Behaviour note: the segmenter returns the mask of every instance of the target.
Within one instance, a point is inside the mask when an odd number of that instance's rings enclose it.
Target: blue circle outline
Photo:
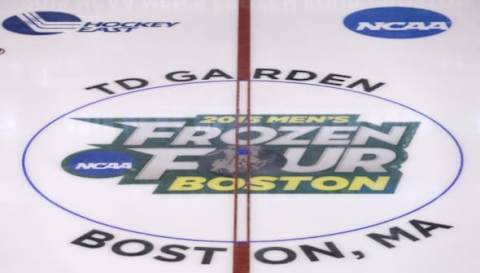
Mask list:
[[[112,99],[132,94],[156,89],[187,85],[198,84],[228,82],[236,82],[236,80],[214,80],[212,81],[198,81],[161,85],[131,91],[103,98],[86,104],[73,109],[55,118],[39,129],[29,140],[23,151],[21,163],[23,173],[29,184],[40,196],[53,205],[75,216],[88,221],[111,228],[137,234],[160,238],[196,242],[219,243],[235,243],[240,241],[222,240],[213,240],[186,238],[162,235],[134,230],[102,222],[82,215],[74,211],[63,206],[51,199],[45,194],[39,190],[30,177],[26,165],[27,155],[30,147],[35,139],[45,130],[54,123],[68,115],[82,109],[101,102]],[[356,228],[348,229],[336,232],[318,235],[272,240],[252,240],[248,243],[262,243],[295,241],[321,238],[355,232],[374,227],[394,221],[418,211],[428,206],[446,194],[457,182],[463,170],[464,164],[464,154],[461,145],[451,131],[433,118],[411,107],[396,101],[371,94],[323,84],[290,81],[278,80],[251,80],[252,82],[281,83],[294,84],[312,86],[318,86],[335,89],[346,92],[371,97],[388,102],[412,111],[428,119],[441,128],[453,141],[458,149],[460,162],[458,171],[452,181],[445,190],[426,203],[414,209],[397,216],[368,225]]]

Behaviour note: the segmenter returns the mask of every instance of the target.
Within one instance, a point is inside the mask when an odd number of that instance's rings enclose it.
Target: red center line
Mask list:
[[[233,230],[234,234],[233,255],[233,273],[250,273],[250,229],[251,221],[250,213],[251,209],[250,188],[251,164],[250,140],[251,120],[250,71],[250,47],[251,43],[250,36],[250,0],[239,0],[238,5],[238,18],[237,63],[236,101],[236,126],[235,130],[236,134],[235,139],[235,165],[234,182],[235,186],[234,193],[234,226]],[[238,203],[239,167],[239,138],[240,114],[241,82],[246,80],[247,86],[247,148],[246,193],[247,197],[246,212],[246,241],[238,241],[238,211],[239,207]]]

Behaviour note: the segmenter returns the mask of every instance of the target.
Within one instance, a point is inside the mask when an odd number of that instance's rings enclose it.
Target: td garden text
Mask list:
[[[318,114],[314,115],[255,115],[250,117],[250,132],[248,132],[246,117],[239,117],[239,127],[237,132],[235,115],[199,115],[195,117],[176,118],[76,118],[71,122],[88,122],[94,129],[106,126],[118,133],[111,143],[94,143],[89,139],[92,149],[74,152],[63,160],[62,166],[69,174],[89,178],[120,177],[119,185],[151,184],[155,186],[154,194],[232,193],[238,185],[237,192],[244,193],[247,189],[252,193],[393,193],[402,177],[402,165],[407,159],[407,149],[420,123],[414,121],[400,122],[384,122],[377,124],[361,121],[359,115]],[[246,165],[248,156],[250,166],[248,174]],[[236,146],[237,133],[240,147]],[[248,137],[251,145],[246,147]],[[239,162],[235,166],[235,156]]]

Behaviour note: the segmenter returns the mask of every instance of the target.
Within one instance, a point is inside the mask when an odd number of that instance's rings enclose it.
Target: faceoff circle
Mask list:
[[[22,161],[22,165],[24,174],[28,181],[35,191],[52,204],[63,210],[83,219],[112,228],[144,235],[157,237],[191,241],[210,242],[217,242],[228,243],[233,241],[204,239],[198,239],[170,236],[141,231],[111,224],[88,217],[70,209],[56,202],[39,189],[31,177],[26,163],[30,148],[32,144],[37,138],[44,131],[53,124],[63,118],[73,113],[98,103],[127,95],[146,91],[156,89],[197,84],[235,82],[230,80],[224,81],[215,81],[193,82],[159,86],[142,89],[120,94],[92,102],[74,109],[62,115],[51,121],[40,129],[30,140],[24,150]],[[309,83],[304,83],[281,81],[270,81],[254,80],[251,82],[257,82],[281,84],[292,84],[319,87],[326,87],[353,94],[362,95],[389,103],[411,111],[427,119],[438,127],[448,135],[455,145],[459,155],[459,167],[454,178],[446,188],[432,199],[414,209],[397,216],[371,224],[351,229],[347,229],[332,233],[294,238],[290,238],[266,240],[254,240],[251,242],[271,242],[288,241],[318,238],[348,233],[357,231],[387,223],[408,215],[413,213],[429,205],[441,197],[450,190],[457,181],[462,171],[463,165],[463,153],[459,143],[450,131],[437,121],[425,114],[406,105],[391,100],[366,93],[359,92],[341,88]]]

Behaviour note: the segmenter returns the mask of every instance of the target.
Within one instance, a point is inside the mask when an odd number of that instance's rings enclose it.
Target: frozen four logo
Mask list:
[[[350,13],[344,20],[344,25],[349,29],[360,34],[374,37],[396,39],[404,39],[425,37],[441,33],[449,29],[452,25],[451,20],[443,14],[425,9],[406,7],[380,7],[376,8],[366,9]]]
[[[4,20],[2,25],[6,29],[14,33],[30,35],[46,35],[59,34],[67,32],[78,32],[82,33],[101,32],[111,33],[124,32],[129,32],[143,28],[170,28],[180,23],[179,22],[167,21],[111,21],[83,22],[78,16],[64,12],[48,11],[39,11],[37,12],[27,12],[12,16]]]
[[[239,140],[240,148],[236,149],[236,117],[227,115],[200,115],[190,118],[76,118],[76,122],[86,122],[119,130],[118,135],[109,143],[92,144],[92,149],[75,152],[64,159],[62,163],[63,169],[73,175],[90,178],[120,177],[119,185],[146,184],[155,184],[154,193],[232,193],[235,189],[235,173],[238,174],[238,192],[245,192],[249,181],[248,189],[253,193],[394,193],[402,174],[401,165],[407,158],[407,148],[419,126],[419,122],[384,122],[379,125],[358,121],[359,115],[322,114],[318,115],[255,115],[250,118],[252,128],[248,136],[246,116],[240,117]],[[234,166],[238,154],[238,169]],[[248,137],[252,146],[246,147]],[[247,173],[247,159],[251,167]]]

